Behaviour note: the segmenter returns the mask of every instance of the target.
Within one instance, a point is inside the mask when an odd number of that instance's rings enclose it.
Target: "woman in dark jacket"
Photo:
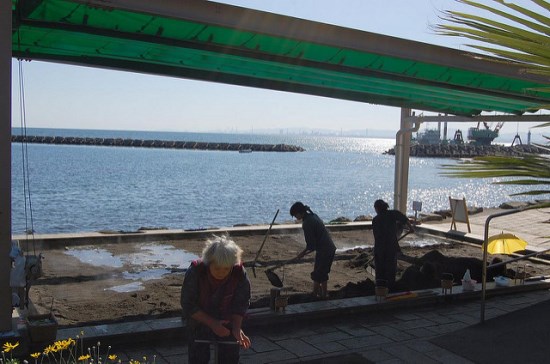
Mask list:
[[[297,260],[314,251],[316,251],[314,269],[311,274],[311,278],[313,282],[313,295],[323,299],[327,299],[327,284],[336,249],[331,237],[322,220],[307,206],[300,202],[295,202],[290,209],[290,215],[302,221],[302,226],[307,247],[292,260]]]
[[[181,303],[184,316],[187,320],[188,338],[188,359],[190,364],[197,364],[208,363],[210,358],[210,348],[208,343],[200,343],[195,340],[202,340],[226,342],[218,346],[220,363],[237,364],[239,360],[239,347],[249,348],[251,344],[250,340],[241,329],[243,318],[249,306],[250,300],[250,284],[244,268],[241,262],[242,249],[231,240],[226,237],[217,237],[207,243],[202,254],[202,259],[192,262],[185,275],[181,295]]]
[[[378,200],[374,202],[374,207],[377,214],[373,219],[372,223],[374,238],[375,239],[374,248],[375,272],[377,285],[384,282],[389,289],[393,287],[395,280],[397,265],[397,255],[400,250],[397,237],[397,223],[407,225],[410,231],[415,231],[408,218],[404,214],[397,210],[389,210],[389,206],[384,200]]]

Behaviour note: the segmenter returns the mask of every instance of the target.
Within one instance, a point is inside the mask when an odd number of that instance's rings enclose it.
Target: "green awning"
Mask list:
[[[13,57],[42,60],[147,73],[309,94],[341,99],[460,115],[473,116],[485,111],[519,114],[550,108],[550,78],[525,73],[520,65],[483,59],[472,53],[284,16],[205,1],[187,0],[145,1],[113,0],[109,1],[39,0],[13,0]]]

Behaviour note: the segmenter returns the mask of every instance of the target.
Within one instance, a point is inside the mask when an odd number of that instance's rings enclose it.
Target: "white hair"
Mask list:
[[[208,240],[202,252],[202,259],[207,265],[213,262],[219,265],[226,266],[231,266],[241,263],[242,249],[232,240],[226,236],[214,236],[213,238]]]

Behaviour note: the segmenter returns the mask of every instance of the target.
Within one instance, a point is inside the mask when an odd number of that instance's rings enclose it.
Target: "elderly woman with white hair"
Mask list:
[[[247,349],[251,344],[250,340],[242,330],[242,322],[250,302],[250,283],[245,270],[241,262],[242,250],[234,241],[225,236],[221,236],[208,241],[202,253],[202,259],[192,262],[185,275],[181,295],[181,302],[183,314],[187,321],[189,349],[188,356],[190,364],[208,363],[210,358],[210,349],[208,343],[196,342],[197,340],[218,341],[218,357],[221,363],[239,363],[239,347]],[[229,344],[233,341],[240,345]]]

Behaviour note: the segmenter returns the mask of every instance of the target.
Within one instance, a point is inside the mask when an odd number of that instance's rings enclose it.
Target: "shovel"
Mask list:
[[[295,260],[295,258],[294,258],[280,264],[266,270],[265,273],[268,279],[272,285],[276,287],[281,288],[283,287],[284,273],[284,265],[285,265]],[[283,280],[280,279],[278,275],[272,270],[276,269],[281,267],[283,267]]]
[[[278,209],[270,225],[269,226],[268,230],[267,230],[262,243],[255,257],[252,267],[254,277],[256,277],[256,270],[255,270],[258,258],[262,250],[265,243],[279,212],[279,209]]]

